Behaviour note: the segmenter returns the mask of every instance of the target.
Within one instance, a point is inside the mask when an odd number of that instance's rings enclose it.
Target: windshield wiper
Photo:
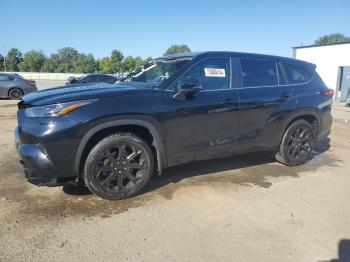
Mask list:
[[[142,66],[136,69],[130,73],[124,78],[123,77],[122,81],[126,81],[126,80],[135,78],[136,77],[140,74],[142,73],[151,66],[157,64],[153,61],[151,61]]]

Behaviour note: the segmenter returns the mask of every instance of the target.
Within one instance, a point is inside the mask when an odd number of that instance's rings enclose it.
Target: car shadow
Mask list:
[[[348,239],[341,239],[343,240],[339,241],[338,248],[338,257],[337,259],[333,259],[328,261],[318,261],[321,262],[350,262],[350,240]]]
[[[188,178],[201,176],[233,170],[254,166],[270,163],[275,161],[271,154],[268,152],[262,152],[260,153],[254,153],[236,156],[232,156],[224,158],[205,160],[181,165],[168,168],[164,170],[161,176],[154,176],[151,180],[149,184],[145,187],[144,192],[148,192],[165,186],[169,184],[176,183]]]
[[[278,165],[265,169],[261,167],[257,168],[257,166],[270,163],[277,162],[271,153],[272,152],[259,152],[257,153],[252,153],[215,159],[199,161],[168,168],[164,169],[161,176],[153,176],[150,181],[140,193],[141,194],[147,193],[166,186],[170,184],[174,184],[186,179],[214,174],[210,181],[216,181],[215,173],[241,169],[249,167],[253,168],[252,172],[247,171],[241,176],[246,176],[245,179],[241,177],[240,178],[239,184],[249,183],[249,179],[253,179],[258,180],[258,183],[252,182],[267,188],[272,184],[265,181],[265,176],[287,176],[298,177],[298,172],[311,167],[302,167],[308,164],[297,167],[292,167],[290,168],[282,165]],[[314,148],[309,161],[321,154],[327,151],[330,147],[330,138],[325,138],[317,144]],[[82,186],[77,187],[77,186],[68,185],[63,187],[64,192],[70,195],[82,196],[91,194],[87,188]],[[334,163],[326,163],[330,165]]]

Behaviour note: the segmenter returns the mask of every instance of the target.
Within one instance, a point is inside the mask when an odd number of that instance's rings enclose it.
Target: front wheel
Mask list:
[[[306,121],[302,119],[294,122],[289,126],[285,132],[278,150],[275,156],[276,160],[281,163],[286,165],[293,166],[300,165],[306,162],[310,156],[314,144],[315,138],[315,133],[313,128],[311,124]]]
[[[91,151],[88,156],[85,164],[83,176],[86,185],[93,193],[102,198],[110,200],[115,200],[124,199],[135,195],[140,192],[148,182],[154,170],[154,158],[151,150],[147,143],[135,135],[128,133],[119,133],[107,137],[100,141]]]

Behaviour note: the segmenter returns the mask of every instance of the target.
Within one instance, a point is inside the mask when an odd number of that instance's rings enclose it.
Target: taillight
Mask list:
[[[326,90],[321,92],[322,95],[332,97],[334,94],[334,90],[330,89],[328,89]]]
[[[26,82],[25,84],[29,86],[36,87],[35,82]]]

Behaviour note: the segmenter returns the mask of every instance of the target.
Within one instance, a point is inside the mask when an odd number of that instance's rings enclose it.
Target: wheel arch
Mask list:
[[[96,143],[98,141],[110,134],[118,132],[129,132],[134,133],[144,139],[154,148],[156,160],[157,170],[160,175],[162,168],[167,166],[166,156],[163,144],[160,135],[155,127],[151,124],[145,121],[141,120],[131,119],[133,120],[118,120],[106,122],[102,124],[96,126],[89,130],[83,137],[78,147],[75,159],[74,168],[77,174],[81,174],[83,164],[86,158],[88,153],[91,149]],[[144,131],[149,132],[143,135],[139,135]]]
[[[316,128],[316,137],[318,132],[321,124],[321,120],[319,115],[315,109],[304,109],[296,111],[289,115],[283,123],[279,137],[279,145],[282,139],[285,132],[292,123],[300,119],[303,119],[313,125],[313,128]],[[314,126],[314,121],[316,120],[317,122],[317,126]]]

